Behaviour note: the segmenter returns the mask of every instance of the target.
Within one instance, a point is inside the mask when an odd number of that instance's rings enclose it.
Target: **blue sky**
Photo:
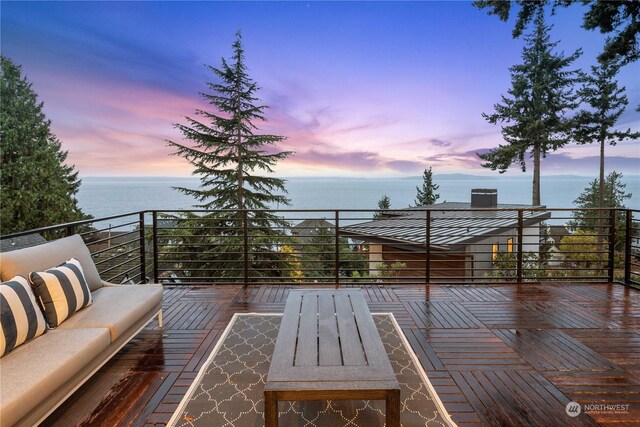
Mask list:
[[[497,146],[502,140],[499,127],[486,123],[480,113],[490,112],[510,86],[509,66],[519,63],[523,41],[511,39],[513,22],[504,23],[465,2],[26,2],[2,2],[1,51],[22,66],[44,104],[54,130],[81,175],[189,175],[191,166],[172,155],[164,140],[181,140],[173,125],[204,106],[198,94],[212,78],[202,64],[219,65],[221,56],[228,57],[236,30],[242,30],[250,74],[262,88],[258,95],[270,108],[262,131],[288,136],[280,148],[296,152],[276,169],[282,175],[404,176],[418,174],[429,165],[438,173],[461,172],[482,174],[495,173],[481,167],[475,153]],[[550,18],[554,26],[551,40],[562,40],[558,49],[569,53],[580,47],[585,52],[576,65],[587,70],[600,50],[605,36],[579,28],[584,8],[574,5]],[[570,146],[550,155],[542,165],[542,173],[597,175],[597,146]],[[640,128],[640,114],[633,110],[640,102],[640,64],[636,62],[623,68],[619,79],[626,87],[631,106],[620,121],[624,127]],[[640,163],[640,143],[629,142],[607,148],[607,169],[636,174]],[[516,167],[508,174],[521,174]]]

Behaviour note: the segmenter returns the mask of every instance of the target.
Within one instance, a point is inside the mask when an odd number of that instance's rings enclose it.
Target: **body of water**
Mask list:
[[[78,196],[79,203],[84,212],[92,215],[96,218],[141,210],[168,210],[193,208],[196,201],[172,188],[176,186],[194,188],[200,184],[198,178],[150,177],[84,177]],[[364,179],[342,178],[288,178],[286,185],[292,206],[274,206],[274,208],[305,209],[376,209],[378,200],[385,194],[391,198],[391,208],[404,208],[414,203],[417,186],[422,186],[422,177],[409,178]],[[434,177],[435,183],[439,185],[440,202],[470,202],[471,188],[497,188],[499,203],[531,204],[531,177],[457,175],[453,176]],[[541,187],[542,203],[548,207],[565,208],[574,208],[573,202],[594,178],[575,176],[542,176]],[[640,176],[623,177],[627,192],[634,194],[626,202],[626,207],[640,210]]]

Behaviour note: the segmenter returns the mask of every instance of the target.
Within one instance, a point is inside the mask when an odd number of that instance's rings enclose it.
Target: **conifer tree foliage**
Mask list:
[[[203,217],[185,216],[180,223],[180,228],[189,228],[193,236],[181,239],[181,245],[192,245],[200,255],[190,255],[190,259],[180,263],[183,273],[192,277],[206,275],[218,277],[240,278],[244,273],[244,230],[248,232],[247,238],[250,275],[254,277],[279,275],[277,263],[287,257],[277,248],[282,244],[287,223],[273,213],[261,210],[276,206],[288,205],[284,180],[269,175],[278,161],[286,158],[292,152],[276,151],[273,146],[283,140],[283,136],[258,133],[258,124],[266,122],[264,113],[268,106],[259,105],[257,96],[258,86],[248,74],[241,34],[237,32],[230,60],[222,59],[220,68],[207,66],[217,81],[208,83],[209,92],[201,93],[202,98],[213,107],[208,111],[196,110],[196,118],[186,117],[187,124],[175,125],[189,143],[166,142],[176,150],[174,154],[185,159],[194,167],[193,174],[200,176],[200,189],[178,187],[177,190],[194,197],[199,203],[196,207],[209,211]],[[207,228],[206,223],[215,225]],[[216,260],[208,264],[206,260]],[[176,251],[185,251],[178,247]]]
[[[378,207],[379,211],[374,212],[373,218],[376,219],[383,217],[386,214],[383,211],[390,209],[391,203],[390,198],[385,194],[378,202]]]
[[[82,212],[75,197],[81,184],[74,167],[66,164],[67,151],[62,150],[61,143],[51,131],[50,122],[43,112],[43,102],[39,101],[31,83],[22,74],[21,68],[5,56],[1,56],[0,131],[0,199],[1,233],[5,234],[90,218]]]
[[[626,192],[626,184],[622,183],[623,174],[613,171],[606,176],[604,183],[604,208],[611,208],[626,209],[624,201],[632,197],[632,193]],[[600,226],[599,217],[602,216],[598,211],[580,210],[573,213],[574,219],[569,222],[569,226],[572,230],[590,233],[601,233]],[[581,209],[594,208],[599,207],[599,179],[594,179],[577,198],[573,202],[576,207]],[[623,212],[619,212],[618,216],[616,219],[617,229],[616,231],[617,249],[622,249],[624,246],[624,231],[625,225]],[[608,230],[604,230],[604,234],[608,234]]]
[[[477,0],[472,4],[481,9],[488,9],[489,15],[497,15],[501,20],[506,22],[509,18],[511,10],[513,4],[517,4],[519,9],[513,32],[514,39],[520,37],[527,26],[533,20],[537,10],[551,3],[553,11],[558,7],[567,7],[573,4],[588,4],[589,8],[584,14],[582,27],[587,30],[597,30],[605,34],[613,34],[607,40],[602,53],[598,56],[599,61],[605,62],[621,58],[623,65],[635,61],[640,57],[640,49],[637,41],[640,36],[640,2],[636,0],[617,0],[613,1],[591,0],[576,1],[572,0],[517,0],[513,1],[495,0]]]
[[[291,152],[269,152],[268,147],[286,139],[282,136],[253,133],[258,129],[257,122],[267,122],[264,113],[268,106],[256,104],[258,87],[248,74],[241,35],[239,31],[233,44],[232,64],[223,58],[221,68],[206,66],[220,81],[207,84],[211,92],[199,94],[215,111],[196,110],[196,114],[204,120],[187,117],[188,125],[179,124],[175,125],[192,145],[168,141],[169,145],[176,149],[175,155],[181,156],[194,166],[193,174],[200,176],[202,189],[194,189],[178,187],[179,191],[196,198],[200,203],[198,207],[206,209],[267,209],[269,204],[289,205],[289,201],[284,195],[275,193],[285,193],[284,180],[274,177],[260,175],[260,173],[272,173],[277,162],[289,156]]]
[[[439,197],[439,194],[435,193],[439,188],[439,186],[433,182],[433,174],[432,169],[430,166],[429,169],[425,169],[423,175],[423,183],[422,188],[416,186],[417,195],[414,203],[416,207],[426,206],[431,205],[435,203]]]
[[[581,49],[568,56],[553,51],[559,42],[550,42],[550,27],[545,24],[544,11],[541,7],[537,9],[535,20],[535,28],[525,39],[525,45],[522,52],[523,63],[510,67],[512,86],[508,91],[509,96],[502,96],[502,103],[494,105],[495,113],[482,115],[491,124],[505,123],[501,129],[502,136],[507,143],[478,156],[485,161],[482,166],[504,173],[513,163],[519,165],[522,171],[526,171],[526,156],[532,157],[533,167],[532,205],[540,205],[540,168],[541,158],[570,142],[573,123],[566,115],[578,106],[577,96],[572,88],[578,78],[578,71],[566,69],[581,55]]]
[[[578,144],[598,143],[600,148],[599,177],[599,202],[595,207],[605,208],[605,145],[615,145],[626,140],[632,140],[640,138],[640,132],[632,132],[630,128],[626,130],[616,130],[616,124],[628,104],[628,100],[625,94],[625,87],[619,87],[615,78],[620,68],[620,63],[616,60],[603,62],[591,67],[591,73],[581,75],[582,84],[577,93],[581,99],[589,108],[588,110],[581,110],[576,117],[577,126],[574,138]]]
[[[305,244],[301,253],[300,261],[303,274],[306,278],[322,282],[335,283],[336,254],[335,250],[336,244],[336,239],[335,230],[326,226],[318,226],[312,232]],[[357,272],[356,276],[366,273],[367,266],[367,257],[359,253],[355,245],[351,244],[347,238],[343,237],[338,237],[339,263],[338,261],[339,274],[344,277],[351,277]]]

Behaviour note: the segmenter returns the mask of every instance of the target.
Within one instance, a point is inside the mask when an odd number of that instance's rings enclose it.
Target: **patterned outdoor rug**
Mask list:
[[[264,426],[263,386],[268,372],[282,315],[273,314],[236,314],[233,318],[173,416],[168,426],[229,427]],[[455,426],[427,378],[410,346],[392,314],[373,314],[374,320],[401,387],[401,426]],[[279,402],[279,426],[362,426],[371,427],[384,425],[385,401],[329,401]]]

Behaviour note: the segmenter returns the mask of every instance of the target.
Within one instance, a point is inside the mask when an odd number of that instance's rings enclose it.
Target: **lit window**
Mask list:
[[[494,243],[493,245],[492,243],[492,260],[495,261],[497,260],[498,256],[499,247],[498,243]]]
[[[507,241],[507,252],[509,252],[509,253],[513,252],[513,238],[509,238]]]

